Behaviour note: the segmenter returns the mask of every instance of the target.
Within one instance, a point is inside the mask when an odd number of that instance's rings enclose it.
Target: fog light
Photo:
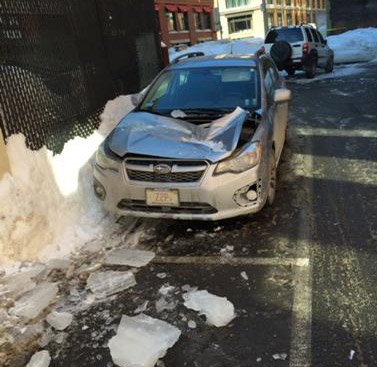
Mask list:
[[[106,195],[106,191],[103,185],[100,183],[95,179],[94,180],[93,185],[95,194],[97,198],[103,201],[105,199]]]
[[[250,206],[255,204],[258,197],[257,191],[257,185],[255,184],[250,186],[246,186],[240,189],[236,192],[235,193],[233,199],[237,204],[237,205],[245,207]]]
[[[256,200],[258,195],[257,196],[257,192],[253,190],[249,190],[246,194],[247,199],[251,201],[255,201]]]

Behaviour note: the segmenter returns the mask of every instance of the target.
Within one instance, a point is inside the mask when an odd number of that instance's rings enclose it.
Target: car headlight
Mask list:
[[[262,147],[261,143],[257,142],[251,144],[240,152],[234,157],[228,158],[218,163],[218,164],[215,170],[215,174],[230,173],[240,173],[252,168],[258,164],[260,160],[262,153]]]
[[[107,155],[104,148],[104,144],[101,144],[98,149],[96,155],[96,164],[102,168],[105,169],[110,169],[118,172],[119,162],[116,158],[111,157]]]

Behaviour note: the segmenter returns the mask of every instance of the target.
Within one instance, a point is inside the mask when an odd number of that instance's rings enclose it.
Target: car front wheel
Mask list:
[[[312,59],[309,64],[305,66],[304,70],[305,70],[306,77],[310,79],[314,78],[316,74],[317,62],[315,59]]]

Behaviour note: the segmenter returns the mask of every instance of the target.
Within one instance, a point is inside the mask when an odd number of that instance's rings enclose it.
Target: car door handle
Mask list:
[[[298,48],[302,45],[293,45],[293,47]]]

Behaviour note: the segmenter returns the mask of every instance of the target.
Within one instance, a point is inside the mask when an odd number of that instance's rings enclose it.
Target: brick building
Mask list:
[[[156,15],[158,19],[159,31],[162,41],[169,46],[177,44],[187,44],[192,45],[197,43],[216,39],[216,35],[213,12],[213,0],[155,0],[155,7]]]

